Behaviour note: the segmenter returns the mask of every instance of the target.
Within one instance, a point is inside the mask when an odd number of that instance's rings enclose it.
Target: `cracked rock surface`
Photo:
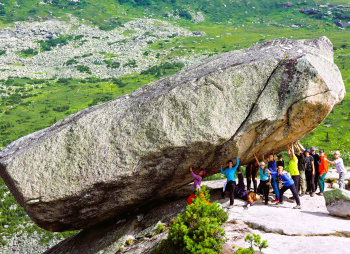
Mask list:
[[[192,177],[188,174],[188,165],[195,164],[208,169],[209,175],[219,172],[219,165],[236,156],[240,157],[241,165],[250,162],[256,152],[259,156],[274,149],[281,150],[289,143],[303,137],[319,125],[335,105],[341,101],[345,94],[345,88],[339,70],[333,60],[333,46],[327,37],[312,40],[285,40],[268,42],[248,49],[234,51],[215,56],[169,77],[147,85],[107,103],[92,107],[67,117],[50,127],[19,139],[0,152],[0,174],[13,194],[36,224],[48,230],[61,231],[86,228],[115,217],[122,217],[162,198],[172,191],[192,181]]]

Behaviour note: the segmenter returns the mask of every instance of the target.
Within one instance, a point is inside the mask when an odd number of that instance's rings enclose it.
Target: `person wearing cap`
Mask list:
[[[304,196],[306,193],[307,188],[306,185],[305,165],[305,153],[304,155],[305,148],[301,145],[299,141],[298,141],[294,143],[294,146],[297,150],[296,156],[298,160],[299,181],[300,197]]]
[[[288,145],[288,153],[290,160],[288,166],[286,167],[286,171],[289,172],[294,182],[296,190],[297,190],[298,193],[299,187],[299,182],[300,176],[298,168],[298,160],[295,154],[294,149],[293,143],[289,144]],[[293,196],[292,198],[294,198]]]
[[[315,174],[314,178],[315,188],[315,192],[317,189],[319,177],[319,170],[320,158],[319,154],[316,153],[317,148],[316,150],[315,146],[312,146],[310,149],[311,154],[310,155],[312,156],[314,160]]]
[[[336,169],[339,175],[339,188],[341,189],[345,189],[345,182],[344,184],[346,170],[345,169],[344,165],[343,160],[340,156],[341,156],[340,151],[336,151],[334,154],[334,157],[337,159],[334,161],[329,161],[329,163],[334,164],[336,165]]]
[[[282,166],[279,166],[277,172],[271,172],[271,175],[275,177],[279,177],[282,181],[283,182],[283,186],[280,191],[280,195],[279,193],[280,199],[279,204],[283,204],[283,195],[286,190],[290,189],[297,204],[298,205],[292,208],[297,209],[301,209],[301,206],[299,197],[293,180],[289,174],[288,172],[284,171]]]
[[[263,162],[268,165],[268,170],[271,172],[277,172],[276,162],[275,160],[275,156],[274,152],[276,150],[273,150],[273,151],[269,156],[269,161],[267,162],[264,157],[266,156],[264,154],[263,157]],[[279,191],[276,179],[274,176],[275,175],[272,175],[271,182],[271,184],[276,196],[275,200],[272,201],[272,203],[276,203],[279,202]]]
[[[325,155],[325,150],[323,149],[321,149],[319,154],[320,156],[319,174],[319,184],[320,192],[318,193],[317,194],[321,196],[323,195],[324,189],[324,183],[326,175],[328,171],[328,164],[329,160],[327,159],[327,155]]]
[[[230,206],[232,209],[234,202],[234,197],[236,185],[235,176],[236,171],[239,165],[239,160],[237,156],[236,158],[236,164],[237,165],[233,166],[233,161],[231,160],[228,161],[228,166],[224,171],[223,169],[224,165],[221,165],[220,172],[221,170],[221,173],[226,175],[227,181],[226,190],[228,187],[230,194]]]
[[[188,197],[187,202],[188,200],[188,204],[192,204],[192,199],[196,198],[195,194],[198,189],[199,191],[201,187],[201,183],[203,178],[206,174],[206,171],[204,170],[200,170],[198,174],[198,175],[193,172],[194,167],[195,168],[200,168],[197,166],[190,165],[190,172],[192,176],[194,179],[194,191],[190,197]]]
[[[266,166],[264,162],[260,162],[260,183],[259,187],[263,189],[263,193],[264,197],[265,205],[268,205],[268,203],[269,187],[271,183],[271,176],[266,168]],[[257,163],[259,163],[256,154],[254,156],[256,160]]]

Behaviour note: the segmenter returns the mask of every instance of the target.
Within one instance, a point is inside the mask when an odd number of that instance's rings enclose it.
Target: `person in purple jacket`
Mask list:
[[[283,195],[286,190],[290,189],[297,204],[298,205],[292,208],[296,209],[300,209],[301,208],[300,204],[300,200],[298,194],[293,180],[287,171],[284,171],[282,166],[279,166],[277,172],[270,172],[271,176],[276,178],[277,177],[283,182],[283,186],[279,191],[279,204],[283,204]]]
[[[194,168],[191,164],[190,166],[190,172],[194,179],[194,191],[195,193],[197,189],[200,189],[202,179],[202,175],[204,177],[206,175],[206,171],[204,170],[200,170],[198,174],[198,175],[193,172],[193,168]]]

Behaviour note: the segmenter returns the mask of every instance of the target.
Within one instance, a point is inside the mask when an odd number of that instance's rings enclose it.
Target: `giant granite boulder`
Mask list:
[[[60,231],[85,228],[114,217],[122,217],[160,199],[174,190],[192,181],[187,165],[194,164],[207,168],[210,175],[219,172],[219,165],[238,156],[242,165],[250,162],[255,152],[260,156],[275,149],[284,150],[287,144],[303,137],[317,127],[336,104],[343,100],[345,89],[339,70],[333,60],[333,47],[328,38],[324,37],[315,40],[285,40],[269,42],[247,49],[230,52],[212,57],[199,64],[183,70],[172,76],[147,85],[131,93],[101,105],[94,106],[70,116],[45,129],[24,137],[10,144],[0,154],[0,173],[11,191],[30,216],[39,226],[52,231]]]
[[[324,196],[326,203],[326,207],[328,211],[330,214],[335,216],[342,217],[350,219],[350,191],[342,189],[334,189],[336,190],[332,190],[324,192]]]

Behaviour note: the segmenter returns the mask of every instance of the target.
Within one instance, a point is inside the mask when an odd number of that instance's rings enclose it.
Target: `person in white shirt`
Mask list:
[[[345,182],[344,184],[346,170],[345,169],[344,165],[343,160],[344,159],[340,158],[341,155],[339,151],[337,151],[334,153],[334,157],[337,159],[334,161],[329,161],[330,164],[334,164],[336,165],[336,169],[339,174],[339,188],[341,189],[345,189]]]

